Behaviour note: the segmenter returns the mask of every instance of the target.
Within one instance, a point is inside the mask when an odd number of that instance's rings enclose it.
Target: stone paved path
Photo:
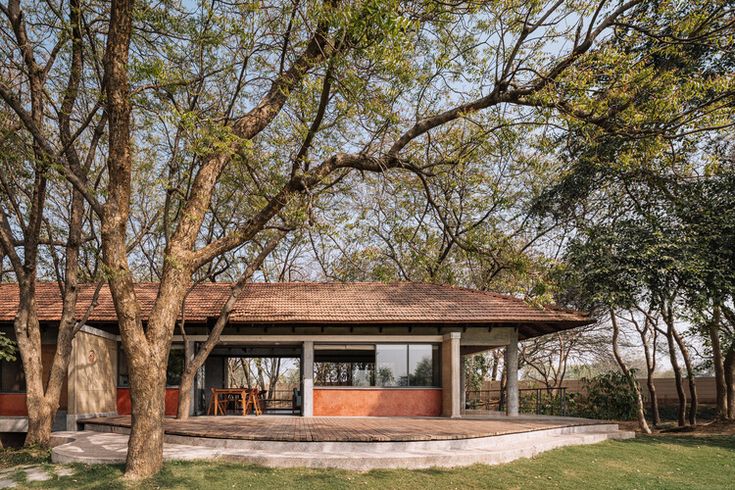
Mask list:
[[[50,480],[56,476],[60,477],[73,475],[74,471],[72,468],[61,466],[37,465],[21,465],[9,468],[0,471],[0,489],[10,488],[14,488],[18,486],[16,476],[20,473],[24,473],[25,477],[25,481],[29,482],[44,481]]]

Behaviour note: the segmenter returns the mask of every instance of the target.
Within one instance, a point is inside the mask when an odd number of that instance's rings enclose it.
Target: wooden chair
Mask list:
[[[207,415],[217,415],[218,409],[220,408],[218,396],[213,386],[210,390],[210,396],[207,411]]]
[[[247,402],[244,409],[246,411],[243,413],[248,413],[252,409],[256,416],[261,415],[262,411],[260,403],[259,392],[258,388],[252,388],[247,395]]]

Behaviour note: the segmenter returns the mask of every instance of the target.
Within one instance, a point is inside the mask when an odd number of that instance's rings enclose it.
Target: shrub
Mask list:
[[[609,371],[590,378],[581,378],[585,390],[575,398],[573,405],[574,415],[588,418],[618,420],[632,420],[636,418],[636,396],[627,378],[623,373],[616,371]]]

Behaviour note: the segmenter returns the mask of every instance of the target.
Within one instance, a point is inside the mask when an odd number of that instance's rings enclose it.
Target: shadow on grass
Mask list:
[[[38,447],[18,448],[4,448],[0,449],[0,469],[8,468],[19,465],[50,463],[50,450]]]
[[[713,435],[702,436],[686,435],[645,435],[637,434],[635,439],[630,439],[618,442],[623,444],[634,445],[647,445],[651,446],[662,445],[676,445],[684,447],[694,448],[704,446],[718,447],[735,452],[735,436]]]

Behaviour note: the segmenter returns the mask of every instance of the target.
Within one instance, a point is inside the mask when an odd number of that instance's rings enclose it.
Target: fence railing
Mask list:
[[[554,415],[565,416],[568,412],[566,388],[519,388],[519,411],[522,413],[542,415]],[[465,396],[465,408],[470,409],[484,410],[505,411],[506,405],[506,395],[504,390],[467,390]]]

